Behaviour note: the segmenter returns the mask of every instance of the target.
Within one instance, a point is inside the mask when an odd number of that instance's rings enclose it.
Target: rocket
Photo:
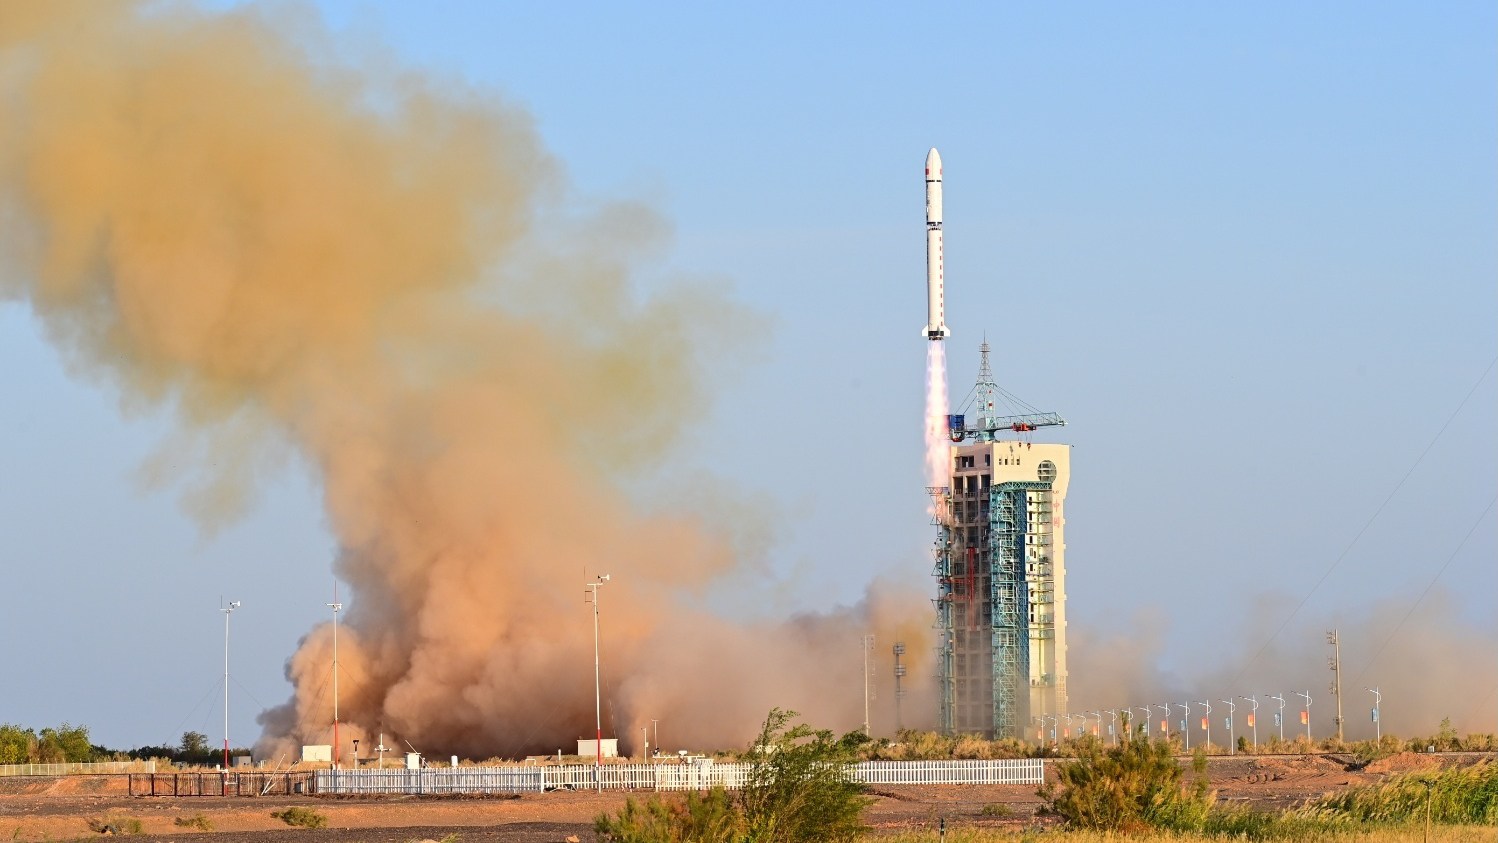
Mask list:
[[[923,334],[929,341],[939,341],[950,335],[945,323],[944,304],[944,277],[942,189],[942,162],[937,150],[933,147],[929,152],[925,163],[926,203],[927,301],[928,315]]]

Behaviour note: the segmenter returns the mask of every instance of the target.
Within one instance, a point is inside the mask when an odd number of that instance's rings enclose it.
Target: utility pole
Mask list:
[[[220,610],[224,616],[224,771],[226,776],[230,768],[229,708],[229,615],[242,605],[242,601],[234,601],[223,607],[221,597],[221,606]]]
[[[863,724],[863,732],[864,736],[870,736],[870,715],[871,681],[873,671],[871,662],[875,635],[867,634],[862,637],[863,685],[864,717]]]
[[[895,708],[895,715],[896,735],[903,730],[901,703],[904,693],[902,682],[907,670],[902,663],[902,658],[905,653],[905,644],[898,640],[893,646],[894,666]]]
[[[1327,642],[1333,647],[1334,653],[1329,662],[1330,668],[1333,673],[1333,679],[1330,689],[1336,699],[1336,714],[1335,718],[1336,738],[1339,743],[1343,741],[1343,719],[1340,670],[1340,641],[1337,629],[1327,631]]]
[[[593,621],[595,644],[595,724],[596,728],[595,753],[595,781],[597,790],[601,793],[601,759],[602,755],[601,738],[601,698],[598,589],[611,578],[606,574],[598,576],[596,582],[588,583],[585,587],[591,591],[591,602],[593,606]]]
[[[332,656],[333,726],[334,768],[339,769],[341,758],[341,745],[339,739],[339,696],[338,673],[339,672],[337,643],[338,619],[342,606],[337,597],[337,584],[335,579],[334,588],[334,602],[326,604],[333,611]],[[357,769],[357,740],[355,746],[355,766]]]

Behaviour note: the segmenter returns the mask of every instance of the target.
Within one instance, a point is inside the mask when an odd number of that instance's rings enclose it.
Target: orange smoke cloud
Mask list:
[[[244,9],[216,15],[160,4],[8,2],[0,6],[0,83],[8,110],[0,124],[0,213],[7,222],[5,293],[28,300],[75,370],[119,383],[129,401],[176,406],[183,421],[180,448],[195,455],[186,506],[208,526],[242,511],[266,462],[289,447],[320,472],[328,522],[341,548],[335,569],[353,590],[340,641],[342,715],[351,736],[380,732],[436,752],[478,756],[554,750],[592,732],[591,629],[582,600],[584,570],[614,574],[602,597],[607,634],[606,723],[626,741],[651,717],[671,723],[674,742],[718,746],[743,739],[772,704],[798,708],[821,723],[852,725],[861,719],[858,637],[906,628],[912,689],[922,689],[926,601],[878,589],[842,614],[739,627],[712,619],[687,598],[738,565],[728,539],[692,513],[642,513],[620,487],[672,445],[688,412],[706,401],[701,361],[721,358],[757,332],[758,319],[709,286],[688,281],[645,298],[629,280],[633,265],[663,243],[666,225],[648,209],[622,203],[581,218],[565,209],[565,181],[523,112],[481,92],[439,86],[421,76],[320,61],[301,46],[328,38],[296,13]],[[328,628],[315,629],[287,665],[295,697],[262,717],[268,751],[329,740]]]

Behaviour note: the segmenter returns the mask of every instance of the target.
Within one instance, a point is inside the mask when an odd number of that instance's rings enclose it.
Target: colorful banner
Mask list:
[[[1255,714],[1247,714],[1247,725],[1252,729],[1255,725]]]
[[[1302,725],[1308,725],[1308,710],[1301,710],[1300,715],[1300,720]]]

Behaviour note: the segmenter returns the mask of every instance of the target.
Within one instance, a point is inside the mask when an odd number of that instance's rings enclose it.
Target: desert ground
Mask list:
[[[617,811],[632,793],[567,791],[507,796],[467,797],[153,797],[129,796],[123,776],[96,776],[0,778],[0,836],[16,841],[56,841],[107,836],[94,829],[112,821],[138,820],[143,834],[185,843],[206,840],[216,843],[257,840],[329,843],[402,843],[455,836],[458,842],[509,841],[520,843],[561,843],[571,837],[583,841],[593,840],[592,821],[600,813]],[[1350,757],[1334,755],[1216,757],[1209,764],[1209,778],[1221,799],[1266,808],[1281,808],[1349,786],[1380,781],[1395,773],[1494,758],[1492,753],[1414,754],[1404,753],[1360,767]],[[949,829],[968,827],[1025,827],[1049,822],[1036,814],[1042,803],[1033,785],[946,785],[942,786],[876,786],[869,791],[874,800],[864,817],[876,834],[933,829],[944,819]],[[270,814],[291,806],[308,807],[327,817],[326,829],[291,828]],[[201,815],[214,830],[206,832],[178,824]]]

